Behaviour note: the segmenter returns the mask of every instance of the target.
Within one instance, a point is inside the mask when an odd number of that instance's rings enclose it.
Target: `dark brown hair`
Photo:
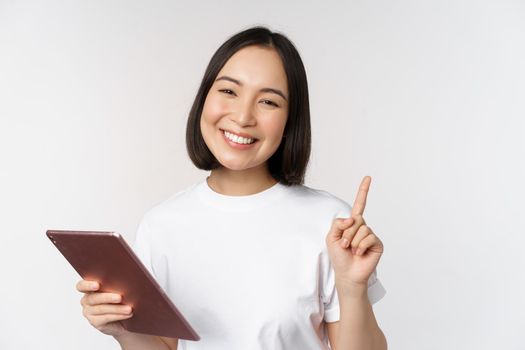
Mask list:
[[[219,47],[212,57],[207,67],[188,117],[186,131],[186,145],[189,156],[196,167],[203,170],[212,170],[222,166],[206,145],[200,129],[200,120],[205,99],[219,72],[231,56],[244,47],[254,45],[272,48],[278,53],[281,58],[286,73],[289,93],[289,105],[287,122],[285,127],[282,141],[278,148],[268,160],[269,172],[274,179],[285,185],[303,184],[311,149],[311,134],[309,101],[307,79],[303,63],[297,50],[291,41],[281,33],[273,32],[263,26],[255,26],[242,31],[232,36]]]

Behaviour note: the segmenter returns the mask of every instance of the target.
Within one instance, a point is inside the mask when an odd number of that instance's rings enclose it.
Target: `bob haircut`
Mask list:
[[[253,45],[274,49],[280,55],[286,74],[289,93],[289,101],[288,116],[281,144],[271,157],[267,160],[269,172],[274,179],[285,185],[303,184],[311,150],[311,134],[309,100],[306,72],[298,51],[290,40],[282,34],[274,32],[263,26],[255,26],[242,31],[232,36],[219,47],[212,57],[207,67],[188,117],[186,131],[186,145],[189,156],[196,167],[203,170],[210,170],[222,167],[220,163],[208,148],[202,136],[200,125],[201,116],[206,97],[219,72],[231,56],[241,49],[248,46]]]

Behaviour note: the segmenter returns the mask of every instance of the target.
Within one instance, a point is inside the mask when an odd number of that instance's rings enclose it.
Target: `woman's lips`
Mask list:
[[[256,140],[258,139],[248,134],[242,133],[238,133],[230,131],[231,130],[220,129],[224,134],[224,131],[228,132],[228,133],[236,135],[241,137],[248,138]]]
[[[250,144],[240,144],[233,141],[226,137],[224,130],[221,129],[221,133],[223,137],[227,144],[231,146],[233,148],[241,150],[248,149],[258,142],[258,140],[254,138],[254,142]]]

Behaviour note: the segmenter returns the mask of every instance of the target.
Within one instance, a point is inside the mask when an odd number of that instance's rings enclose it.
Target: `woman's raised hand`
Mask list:
[[[348,286],[367,286],[368,279],[376,267],[384,250],[383,243],[366,223],[363,217],[367,196],[371,181],[371,177],[365,176],[362,181],[360,186],[349,218],[345,219],[339,218],[334,219],[330,230],[326,237],[326,242],[331,262],[334,269],[336,279]]]
[[[81,304],[83,308],[83,315],[88,320],[91,325],[103,333],[112,336],[120,336],[128,332],[119,321],[133,317],[132,308],[128,305],[120,304],[122,298],[121,295],[114,293],[98,292],[99,286],[98,282],[94,281],[80,280],[76,286],[76,290],[85,294],[81,299]]]

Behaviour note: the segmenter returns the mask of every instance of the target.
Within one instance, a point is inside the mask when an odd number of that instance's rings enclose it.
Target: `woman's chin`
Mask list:
[[[229,160],[219,159],[219,161],[221,164],[223,168],[234,171],[240,171],[249,169],[253,167],[253,165],[233,160]]]
[[[249,167],[245,165],[222,163],[222,166],[226,169],[233,171],[240,171],[249,169],[251,167]]]

